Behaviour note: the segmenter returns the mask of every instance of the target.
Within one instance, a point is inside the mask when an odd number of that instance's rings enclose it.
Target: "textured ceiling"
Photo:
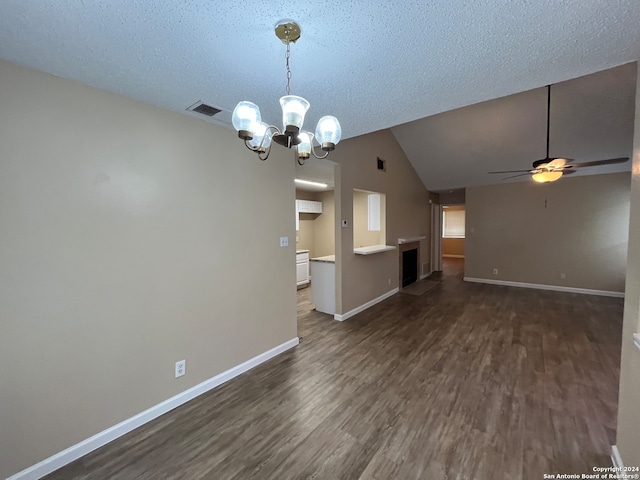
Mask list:
[[[345,137],[356,136],[465,106],[604,70],[640,58],[640,2],[636,0],[497,0],[408,2],[404,1],[347,2],[320,0],[314,2],[260,1],[90,0],[1,0],[0,5],[0,58],[75,80],[180,112],[200,100],[227,111],[217,121],[228,121],[228,114],[239,100],[248,99],[260,105],[264,120],[279,124],[279,99],[285,88],[284,47],[272,33],[276,21],[293,17],[302,26],[303,36],[292,48],[292,93],[306,97],[312,104],[306,124],[311,128],[322,115],[333,114],[341,120]],[[401,140],[404,150],[411,150],[411,144]],[[413,164],[423,161],[410,154]],[[443,180],[434,184],[454,187]]]

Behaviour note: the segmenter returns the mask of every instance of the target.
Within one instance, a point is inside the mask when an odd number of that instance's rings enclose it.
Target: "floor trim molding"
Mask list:
[[[298,345],[300,339],[296,337],[250,359],[245,362],[215,376],[164,401],[146,410],[68,448],[34,465],[11,476],[6,480],[37,480],[48,474],[97,449],[181,405],[214,388],[265,362],[270,359]]]
[[[573,293],[604,296],[620,298],[624,298],[624,292],[619,292],[600,290],[551,285],[539,284],[488,279],[469,277],[464,276],[464,281],[478,283],[525,288],[548,290]]]
[[[616,468],[618,473],[619,472],[624,472],[624,466],[619,450],[615,444],[611,448],[611,458],[614,468]]]
[[[381,302],[386,299],[394,295],[399,292],[399,287],[392,290],[362,305],[343,314],[335,314],[334,319],[339,321],[343,321],[359,313],[376,304]]]

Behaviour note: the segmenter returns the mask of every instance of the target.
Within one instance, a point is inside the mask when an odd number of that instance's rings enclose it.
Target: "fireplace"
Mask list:
[[[417,237],[398,238],[399,258],[398,256],[399,272],[398,285],[403,288],[419,280],[428,271],[429,263],[423,263],[421,269],[421,259],[424,259],[424,250],[421,246],[421,241],[426,239],[426,236],[415,236]]]
[[[411,249],[402,251],[402,286],[403,288],[417,281],[418,277],[418,248]]]

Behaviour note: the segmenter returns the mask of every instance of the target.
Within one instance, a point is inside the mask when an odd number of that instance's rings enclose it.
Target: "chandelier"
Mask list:
[[[262,122],[260,111],[256,104],[246,101],[242,101],[237,104],[232,115],[232,123],[246,147],[257,154],[260,160],[266,160],[271,152],[272,141],[287,148],[295,148],[297,162],[302,166],[312,153],[317,159],[325,158],[335,147],[341,139],[341,125],[334,116],[324,116],[319,120],[315,130],[315,138],[324,154],[317,155],[313,144],[314,134],[310,132],[302,130],[305,115],[310,106],[309,102],[304,98],[290,94],[290,87],[291,71],[289,66],[290,50],[291,43],[295,43],[300,37],[301,33],[299,25],[292,21],[281,21],[275,28],[275,34],[286,46],[285,60],[287,81],[286,90],[286,95],[280,98],[283,126],[282,130],[275,126]]]

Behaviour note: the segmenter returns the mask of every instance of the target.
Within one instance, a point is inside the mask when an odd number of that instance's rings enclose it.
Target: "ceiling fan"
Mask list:
[[[550,158],[549,154],[551,89],[551,85],[547,85],[547,113],[546,136],[546,158],[534,161],[530,170],[521,170],[505,171],[487,172],[491,174],[517,173],[517,175],[510,176],[502,179],[504,180],[527,175],[531,175],[533,180],[540,183],[547,183],[555,181],[559,179],[564,175],[575,173],[576,169],[579,168],[624,163],[630,159],[625,157],[579,163],[567,158]]]

